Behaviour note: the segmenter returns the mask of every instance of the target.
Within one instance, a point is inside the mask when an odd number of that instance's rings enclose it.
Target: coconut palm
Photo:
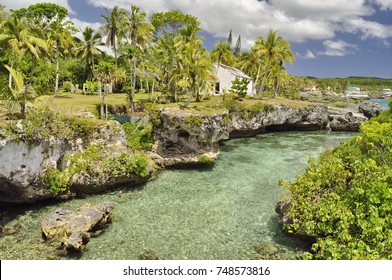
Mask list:
[[[101,18],[107,22],[99,28],[107,37],[106,41],[106,45],[112,46],[116,62],[116,66],[118,65],[117,56],[117,43],[125,36],[124,31],[123,24],[126,16],[125,11],[121,9],[116,5],[110,13],[105,7],[106,15],[101,15]]]
[[[59,18],[55,18],[57,19],[49,26],[48,33],[48,39],[49,45],[55,52],[56,67],[55,84],[55,98],[58,94],[59,84],[60,56],[60,55],[68,50],[74,46],[74,39],[71,33],[73,27],[72,23],[68,21],[64,21]]]
[[[242,54],[238,63],[238,68],[251,77],[252,77],[253,81],[255,81],[252,85],[252,97],[256,89],[254,87],[257,81],[257,79],[260,73],[260,65],[259,61],[260,59],[256,52],[252,50],[251,52]]]
[[[0,43],[6,43],[10,48],[12,53],[11,64],[11,68],[13,68],[16,57],[22,57],[26,52],[31,54],[33,60],[39,58],[40,52],[42,50],[47,50],[47,46],[46,41],[41,38],[35,36],[27,22],[25,18],[18,18],[15,14],[13,16],[7,19],[1,24],[1,28],[2,32],[0,35]],[[12,75],[10,71],[9,80],[9,87],[12,88]]]
[[[7,101],[8,105],[12,107],[19,106],[20,108],[21,118],[25,118],[25,113],[26,103],[35,99],[36,98],[36,94],[33,87],[30,85],[24,85],[23,75],[19,72],[12,68],[7,65],[3,65],[9,72],[13,80],[13,87],[10,87],[10,91],[3,91],[9,94],[2,97]]]
[[[181,75],[184,81],[188,81],[189,85],[191,89],[190,100],[195,96],[198,103],[200,100],[200,92],[201,88],[205,87],[207,82],[213,80],[214,75],[213,74],[212,65],[207,53],[204,49],[199,46],[195,45],[187,45],[184,49],[181,55],[181,71],[176,75],[180,76]]]
[[[222,43],[221,41],[216,43],[215,47],[211,52],[211,59],[213,62],[217,62],[217,66],[216,73],[218,73],[219,67],[221,63],[226,64],[231,66],[234,61],[233,55],[229,43],[223,42]]]
[[[279,82],[281,73],[285,68],[284,65],[286,61],[292,63],[294,62],[294,56],[291,50],[290,45],[288,42],[283,40],[280,44],[278,49],[277,49],[274,57],[275,59],[275,63],[277,66],[277,82],[271,97],[276,97],[278,93]]]
[[[148,19],[146,13],[142,12],[138,6],[132,5],[131,9],[131,13],[129,14],[124,22],[125,26],[124,27],[127,31],[126,36],[133,50],[132,59],[133,64],[132,75],[132,90],[131,95],[128,99],[132,102],[133,98],[133,94],[135,93],[136,87],[137,63],[138,59],[138,53],[137,49],[143,51],[151,41],[153,35],[154,27]]]
[[[279,37],[276,36],[277,32],[277,31],[270,30],[268,34],[267,38],[261,46],[261,52],[264,52],[266,57],[267,63],[264,73],[261,86],[258,93],[260,99],[262,96],[267,77],[269,73],[271,65],[273,62],[280,59],[280,57],[279,53],[282,52],[282,49],[286,49],[288,44],[282,37],[278,36]]]
[[[94,64],[97,59],[103,52],[97,47],[104,45],[102,42],[102,35],[98,32],[94,33],[94,31],[91,27],[87,27],[82,31],[83,39],[82,41],[79,40],[80,45],[76,49],[76,55],[82,59],[86,61],[89,79],[94,77]]]

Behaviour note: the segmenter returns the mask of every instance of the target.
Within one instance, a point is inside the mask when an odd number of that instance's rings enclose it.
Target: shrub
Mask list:
[[[54,168],[55,169],[51,169],[47,170],[43,177],[43,182],[47,189],[56,197],[68,191],[69,189],[69,177],[67,173]]]
[[[392,123],[386,122],[371,121],[361,126],[361,134],[350,141],[343,144],[331,151],[326,151],[316,160],[311,160],[304,174],[298,176],[296,180],[284,186],[291,192],[291,201],[286,214],[291,218],[292,223],[284,225],[285,230],[292,233],[315,238],[316,242],[312,245],[311,252],[305,255],[305,258],[324,259],[392,259],[392,222],[390,218],[392,211]]]
[[[211,157],[206,154],[203,154],[198,157],[198,163],[205,165],[210,165],[214,164],[215,161]]]
[[[127,122],[122,125],[124,130],[126,134],[128,146],[134,151],[138,151],[143,150],[147,151],[151,150],[154,143],[153,128],[151,123],[141,124],[136,123],[132,122]]]
[[[201,126],[203,123],[203,119],[201,117],[193,116],[188,116],[184,118],[184,122],[191,125],[196,126]]]

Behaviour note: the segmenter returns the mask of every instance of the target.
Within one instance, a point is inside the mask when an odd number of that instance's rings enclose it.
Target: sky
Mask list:
[[[259,36],[265,37],[270,29],[278,30],[278,34],[290,43],[297,61],[292,65],[287,65],[287,69],[290,74],[301,76],[310,76],[322,78],[333,77],[364,76],[387,78],[392,78],[392,0],[163,0],[40,0],[2,0],[1,3],[9,9],[17,9],[41,2],[49,2],[61,5],[69,10],[69,16],[75,23],[76,27],[83,28],[89,25],[96,29],[102,24],[101,14],[105,14],[105,8],[111,10],[115,5],[129,11],[132,5],[137,5],[149,16],[156,12],[176,10],[198,17],[202,27],[205,47],[210,51],[217,41],[226,41],[230,30],[232,30],[234,45],[239,35],[241,35],[242,51],[248,50]]]

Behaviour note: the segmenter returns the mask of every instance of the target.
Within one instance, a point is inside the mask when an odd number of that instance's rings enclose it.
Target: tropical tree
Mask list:
[[[278,89],[282,71],[286,69],[285,68],[284,65],[286,61],[292,63],[294,62],[294,56],[291,50],[290,46],[288,42],[283,40],[280,44],[278,49],[276,50],[274,58],[275,58],[275,62],[277,70],[277,77],[276,79],[277,81],[275,85],[274,90],[271,96],[272,98],[276,97],[278,93]]]
[[[1,92],[6,95],[1,98],[6,101],[10,107],[20,106],[20,110],[21,118],[25,118],[26,116],[25,111],[27,102],[32,101],[36,98],[36,94],[34,88],[30,84],[26,85],[24,84],[23,75],[18,71],[12,68],[7,65],[3,65],[9,72],[13,80],[13,87],[10,87],[10,91],[5,91]]]
[[[95,62],[102,53],[102,51],[97,47],[103,45],[102,41],[102,37],[100,33],[95,31],[90,27],[86,27],[82,33],[83,39],[82,41],[78,40],[80,44],[76,49],[76,55],[86,62],[88,74],[87,72],[87,78],[94,78],[94,66]]]
[[[276,60],[282,59],[281,58],[281,54],[283,49],[289,49],[289,47],[287,47],[288,43],[281,37],[280,36],[276,37],[277,31],[270,30],[266,39],[261,46],[261,50],[260,51],[266,55],[267,65],[265,69],[263,77],[261,86],[258,93],[260,99],[262,96],[267,77],[269,73],[271,65],[275,59]]]
[[[125,31],[123,27],[123,24],[125,20],[126,15],[125,11],[121,9],[116,5],[110,13],[105,7],[106,15],[101,15],[101,18],[107,22],[99,28],[107,37],[106,42],[107,46],[112,46],[116,62],[116,66],[118,66],[117,55],[117,44],[125,35]]]
[[[185,27],[190,26],[199,27],[200,23],[196,17],[191,15],[182,13],[177,10],[172,11],[155,13],[152,16],[151,22],[155,29],[154,36],[157,41],[159,38],[163,37],[167,39],[176,37]]]
[[[260,73],[260,58],[255,51],[254,52],[252,48],[251,52],[243,53],[241,56],[237,66],[241,70],[248,75],[253,79],[254,83],[252,83],[252,96],[255,91],[254,87],[257,81],[257,79]]]
[[[199,46],[190,44],[186,45],[181,55],[181,66],[180,70],[177,75],[178,76],[182,77],[181,83],[188,83],[191,90],[189,101],[194,97],[196,97],[196,102],[200,102],[200,92],[202,88],[206,88],[208,86],[208,82],[214,80],[214,78],[211,61],[208,56],[207,52]]]
[[[18,18],[15,14],[9,18],[4,21],[1,25],[0,43],[4,43],[10,47],[12,53],[11,58],[11,68],[14,68],[14,63],[17,57],[22,57],[26,52],[31,54],[34,59],[38,59],[40,54],[41,50],[47,50],[47,45],[45,41],[41,38],[35,36],[27,22],[26,18]],[[9,87],[12,88],[12,75],[10,71],[9,80]]]
[[[234,59],[229,43],[223,42],[220,41],[215,44],[215,48],[211,51],[211,59],[213,62],[217,62],[216,74],[217,74],[221,63],[223,64],[232,65],[234,61]]]
[[[64,21],[58,17],[49,27],[49,44],[55,53],[56,68],[55,83],[55,97],[57,97],[59,88],[59,82],[60,60],[60,56],[65,53],[74,46],[74,39],[72,33],[74,30],[73,23],[69,21]]]
[[[137,65],[138,57],[138,50],[143,51],[151,41],[154,29],[153,25],[151,23],[148,19],[146,13],[142,12],[138,6],[132,5],[131,9],[131,13],[127,17],[125,23],[125,27],[127,31],[126,36],[131,46],[133,67],[132,72],[132,91],[128,98],[132,106],[133,100],[133,96],[135,92],[136,88]]]

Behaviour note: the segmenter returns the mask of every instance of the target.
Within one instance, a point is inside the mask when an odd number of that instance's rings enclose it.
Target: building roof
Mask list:
[[[253,79],[238,69],[220,63],[218,71],[224,70],[228,72],[233,76],[249,79],[247,80],[253,80]],[[214,63],[214,66],[216,70],[218,64],[216,63]]]

